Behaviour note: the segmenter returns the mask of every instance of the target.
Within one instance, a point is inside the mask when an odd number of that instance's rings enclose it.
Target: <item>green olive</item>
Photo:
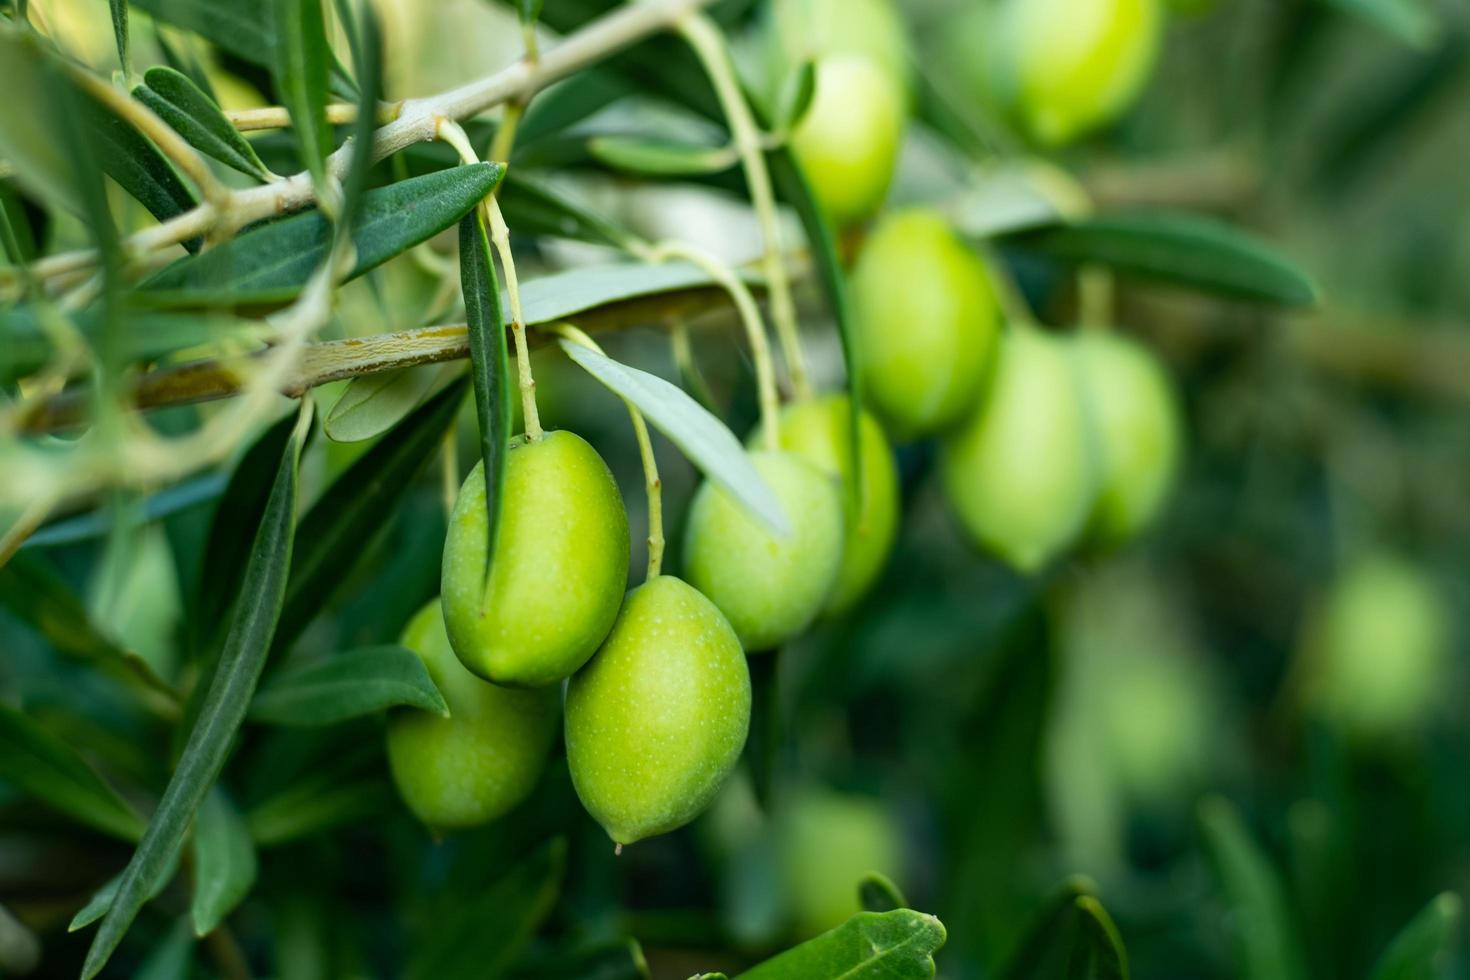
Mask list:
[[[1077,349],[1084,394],[1093,425],[1098,467],[1098,494],[1092,517],[1090,532],[1103,544],[1119,543],[1135,535],[1156,516],[1176,481],[1182,451],[1183,429],[1179,404],[1171,380],[1150,349],[1112,331],[1086,330],[1079,335]]]
[[[863,876],[874,871],[896,881],[903,880],[902,837],[891,815],[876,799],[807,788],[792,796],[785,811],[777,815],[777,833],[781,868],[797,931],[804,936],[812,936],[836,927],[861,910],[858,890]]]
[[[890,0],[777,0],[771,6],[777,75],[808,58],[820,58],[831,55],[853,55],[865,57],[879,67],[907,92],[910,56],[903,19]]]
[[[790,146],[802,165],[815,196],[834,224],[845,227],[873,215],[883,203],[895,169],[905,122],[904,95],[896,82],[871,60],[858,55],[834,54],[816,61],[813,102],[792,134]]]
[[[1094,464],[1073,358],[1066,342],[1031,327],[1013,327],[1002,339],[994,375],[974,414],[942,446],[942,473],[947,496],[962,525],[977,542],[1023,572],[1035,572],[1075,540],[1084,525],[1094,498]]]
[[[851,277],[863,381],[874,410],[900,439],[931,435],[960,421],[974,404],[993,356],[999,329],[999,309],[984,262],[951,232],[941,215],[925,210],[908,210],[885,216],[867,240]]]
[[[1007,0],[986,36],[991,83],[998,89],[990,96],[1009,112],[1033,139],[1050,146],[1064,144],[1115,119],[1133,103],[1151,72],[1158,53],[1163,16],[1159,0]]]
[[[843,491],[845,532],[837,581],[823,611],[835,614],[851,609],[869,589],[886,562],[896,536],[899,520],[899,490],[897,469],[892,448],[873,414],[863,411],[860,427],[861,476],[858,488],[852,488],[853,464],[850,436],[851,403],[846,395],[836,394],[792,404],[783,410],[780,420],[780,441],[783,449],[793,452],[849,489]],[[746,441],[752,446],[761,444],[759,429]]]
[[[1335,581],[1309,627],[1308,648],[1312,671],[1306,682],[1311,697],[1321,713],[1349,733],[1369,739],[1386,737],[1412,730],[1432,711],[1441,696],[1449,659],[1450,616],[1444,598],[1427,572],[1402,558],[1384,553],[1372,553],[1356,558]]]
[[[554,688],[527,690],[504,688],[484,681],[464,668],[450,646],[440,602],[435,599],[420,610],[405,630],[401,643],[419,655],[450,709],[448,719],[416,708],[395,711],[387,724],[387,752],[393,779],[406,805],[423,823],[440,830],[470,827],[490,821],[512,809],[529,795],[540,775],[555,738],[559,692]]]
[[[694,496],[685,533],[684,570],[690,584],[706,595],[728,619],[746,650],[754,652],[770,650],[803,631],[823,609],[835,585],[841,563],[844,533],[842,503],[836,481],[796,454],[788,452],[752,452],[750,460],[775,495],[791,527],[785,537],[772,530],[724,488],[707,480]]]
[[[711,802],[737,762],[748,734],[751,705],[751,683],[745,656],[732,627],[712,602],[684,581],[665,574],[629,591],[610,634],[592,660],[570,680],[566,700],[565,733],[568,763],[575,788],[585,808],[619,845],[667,832],[688,823]]]
[[[455,651],[468,669],[495,683],[522,686],[548,685],[570,675],[592,655],[611,627],[626,587],[630,554],[627,516],[619,490],[604,461],[584,439],[568,431],[553,431],[533,443],[517,436],[508,453],[495,552],[488,584],[484,583],[487,529],[483,468],[477,464],[462,486],[452,514],[443,557],[442,592],[448,631]]]

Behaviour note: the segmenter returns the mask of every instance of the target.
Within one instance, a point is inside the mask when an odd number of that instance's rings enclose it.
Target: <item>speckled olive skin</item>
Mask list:
[[[442,565],[442,598],[450,640],[463,665],[485,679],[509,686],[542,686],[564,679],[585,663],[611,628],[627,584],[630,549],[627,516],[619,490],[604,461],[584,439],[568,431],[553,431],[534,443],[517,436],[508,457],[496,548],[488,588],[482,589],[486,544],[485,490],[482,467],[477,465],[464,482],[451,516]]]
[[[1095,480],[1091,446],[1074,359],[1066,341],[1030,327],[1012,327],[1003,338],[993,378],[973,415],[942,446],[941,467],[946,494],[958,518],[975,542],[1025,573],[1036,572],[1079,536],[1095,498]]]
[[[833,53],[816,61],[814,96],[810,107],[793,132],[790,145],[803,167],[817,199],[833,223],[843,227],[860,221],[875,213],[885,199],[896,165],[906,117],[903,92],[895,80],[867,57]]]
[[[977,255],[958,239],[939,214],[916,208],[883,217],[866,242],[852,274],[851,282],[865,390],[873,409],[899,440],[932,435],[958,423],[976,402],[994,355],[1000,322],[998,306],[986,267]]]
[[[845,394],[833,394],[788,405],[780,416],[780,442],[783,449],[793,452],[841,483],[845,529],[842,558],[835,584],[823,611],[834,615],[852,608],[866,593],[884,567],[896,537],[899,521],[899,489],[897,468],[892,447],[875,417],[864,410],[859,427],[861,466],[857,496],[853,494],[854,465],[850,439],[851,402]],[[749,446],[761,445],[761,433],[759,429],[746,440]]]
[[[1091,518],[1090,535],[1101,544],[1112,545],[1130,539],[1154,519],[1177,480],[1183,441],[1183,428],[1178,400],[1169,376],[1150,350],[1138,342],[1114,332],[1093,329],[1080,332],[1075,347],[1095,445],[1098,468],[1098,494]]]
[[[1000,102],[1031,137],[1042,145],[1061,146],[1115,119],[1133,103],[1156,62],[1164,16],[1159,0],[1007,0],[985,39]]]
[[[626,844],[675,829],[691,821],[711,802],[737,762],[748,734],[751,705],[751,684],[744,653],[732,628],[713,603],[686,582],[665,574],[629,591],[611,633],[595,656],[568,684],[565,713],[565,737],[569,770],[581,803],[617,843]]]
[[[411,811],[424,823],[438,830],[472,827],[497,818],[524,800],[534,787],[555,739],[559,694],[555,688],[524,690],[505,688],[484,681],[464,668],[450,646],[438,600],[423,607],[404,631],[401,643],[421,657],[450,710],[448,719],[420,709],[399,709],[392,714],[387,729],[388,760],[396,787]]]
[[[791,526],[784,538],[763,523],[726,490],[708,480],[697,492],[691,505],[684,540],[684,572],[691,585],[707,596],[725,615],[748,652],[769,651],[804,630],[823,609],[837,581],[845,532],[838,481],[791,452],[752,452],[752,463],[775,495]]]

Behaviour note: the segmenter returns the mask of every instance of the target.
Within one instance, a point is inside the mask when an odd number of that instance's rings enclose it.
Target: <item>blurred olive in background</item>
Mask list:
[[[815,935],[835,927],[860,910],[859,883],[868,872],[877,872],[902,885],[904,874],[904,847],[901,829],[885,805],[876,798],[835,792],[818,786],[807,786],[793,791],[775,817],[780,864],[795,927],[801,936]]]

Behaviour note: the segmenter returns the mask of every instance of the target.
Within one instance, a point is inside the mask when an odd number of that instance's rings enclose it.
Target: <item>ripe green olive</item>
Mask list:
[[[867,58],[883,70],[906,92],[910,70],[906,28],[898,11],[889,0],[777,0],[771,6],[773,26],[770,36],[774,43],[777,74],[799,64],[805,59],[836,55],[855,55]]]
[[[450,646],[440,602],[434,599],[416,614],[403,634],[401,644],[419,655],[450,709],[448,719],[420,709],[395,710],[387,726],[387,750],[391,773],[402,799],[419,819],[434,829],[446,830],[480,825],[509,811],[530,795],[555,739],[559,692],[554,688],[527,690],[505,688],[486,682],[465,669]]]
[[[1149,75],[1157,56],[1163,19],[1160,0],[1007,0],[986,37],[993,97],[1036,142],[1052,146],[1066,143],[1115,119],[1132,104]]]
[[[841,393],[795,403],[783,409],[780,419],[780,440],[782,448],[797,454],[827,475],[838,479],[842,487],[845,528],[841,561],[835,585],[823,611],[834,614],[851,609],[869,589],[886,562],[896,536],[899,522],[899,490],[897,469],[892,448],[873,414],[863,411],[860,426],[861,469],[855,502],[850,496],[854,477],[850,437],[851,401]],[[760,444],[761,433],[759,429],[746,441],[752,446]]]
[[[479,464],[463,483],[451,517],[442,563],[442,596],[452,646],[466,667],[491,682],[519,686],[546,686],[570,675],[590,657],[610,629],[626,588],[630,551],[627,517],[619,490],[604,461],[584,439],[568,431],[552,431],[533,443],[520,436],[513,440],[507,460],[496,546],[488,584],[483,584],[487,534],[484,477]]]
[[[568,763],[574,786],[585,808],[620,846],[675,829],[691,821],[712,801],[738,760],[748,733],[751,705],[751,683],[744,653],[732,627],[712,602],[684,581],[664,574],[628,592],[611,633],[589,663],[570,680],[566,696],[565,735]]]
[[[1031,327],[1013,327],[1002,339],[993,377],[974,413],[943,445],[941,462],[945,492],[961,523],[975,541],[1025,573],[1037,571],[1079,536],[1095,496],[1094,464],[1074,360],[1066,342]]]
[[[1183,428],[1178,400],[1167,372],[1147,347],[1111,331],[1087,330],[1080,333],[1076,347],[1083,386],[1097,451],[1098,493],[1089,530],[1103,544],[1119,543],[1135,535],[1156,516],[1176,481],[1182,451]]]
[[[863,380],[875,411],[901,440],[936,433],[960,421],[974,404],[992,359],[999,329],[998,307],[985,264],[954,234],[939,214],[925,210],[908,210],[885,216],[865,243],[851,278]]]
[[[904,93],[891,76],[867,57],[836,53],[816,61],[815,87],[811,105],[791,136],[791,147],[802,165],[816,198],[835,225],[844,226],[858,222],[877,212],[885,197],[895,169],[905,121]]]
[[[863,876],[875,871],[895,881],[903,880],[903,839],[888,811],[875,799],[809,788],[793,794],[784,812],[777,815],[778,848],[785,888],[790,899],[795,927],[800,935],[811,936],[834,928],[861,910],[858,889]]]
[[[709,480],[695,493],[685,533],[684,570],[689,582],[712,601],[728,619],[746,650],[756,652],[773,649],[808,627],[824,607],[832,592],[841,565],[844,530],[842,503],[836,480],[792,452],[756,452],[749,454],[756,469],[774,493],[790,525],[790,534],[779,536],[726,490]]]
[[[1372,553],[1356,558],[1337,579],[1308,627],[1309,675],[1306,685],[1318,710],[1348,733],[1368,739],[1387,737],[1413,730],[1432,711],[1442,692],[1449,655],[1450,615],[1443,596],[1425,570],[1401,558],[1387,553]]]

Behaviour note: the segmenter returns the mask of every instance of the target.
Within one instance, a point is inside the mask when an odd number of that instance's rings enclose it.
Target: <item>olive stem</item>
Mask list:
[[[796,398],[808,398],[812,391],[798,329],[791,284],[782,260],[783,251],[771,178],[765,162],[763,136],[741,89],[721,29],[705,15],[693,11],[678,22],[678,28],[701,62],[719,101],[741,160],[742,167],[763,236],[762,264],[768,283],[772,314]]]
[[[544,434],[535,397],[535,388],[514,260],[509,241],[509,230],[493,193],[478,205],[489,228],[491,240],[503,268],[511,315],[511,331],[514,345],[519,388],[522,404],[525,435],[530,442],[538,442]],[[480,162],[462,126],[452,120],[440,119],[437,129],[438,138],[451,145],[466,164]]]
[[[648,428],[643,415],[632,402],[624,398],[634,432],[645,477],[649,528],[647,540],[648,554],[646,581],[660,576],[665,543],[661,496],[661,482]],[[601,354],[605,351],[584,331],[569,323],[559,322],[545,328],[572,342]]]
[[[679,241],[664,241],[651,246],[633,248],[634,253],[651,262],[660,262],[675,258],[687,261],[703,270],[729,294],[737,309],[750,346],[756,375],[758,398],[765,448],[771,451],[779,450],[779,400],[770,350],[758,306],[751,291],[730,266],[717,257],[694,246]]]

